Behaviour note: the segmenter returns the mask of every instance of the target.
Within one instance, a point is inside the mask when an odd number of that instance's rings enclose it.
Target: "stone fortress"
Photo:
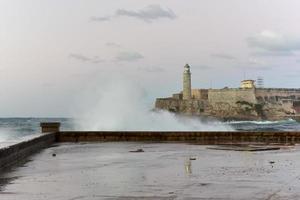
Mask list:
[[[190,67],[187,63],[184,67],[183,78],[183,91],[172,95],[172,97],[162,98],[157,98],[155,104],[155,108],[180,114],[197,116],[210,117],[225,120],[265,120],[300,119],[300,89],[280,88],[270,88],[256,87],[254,80],[242,80],[240,88],[209,89],[192,89],[191,84],[191,74]]]

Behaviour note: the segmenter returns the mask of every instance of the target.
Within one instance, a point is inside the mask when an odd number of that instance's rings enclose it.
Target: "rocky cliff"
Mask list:
[[[167,110],[175,113],[187,115],[213,117],[218,119],[227,120],[278,120],[296,117],[295,113],[292,107],[292,103],[290,106],[277,103],[266,102],[262,103],[255,103],[244,101],[236,101],[235,103],[221,102],[214,102],[212,105],[209,101],[201,100],[184,100],[168,98],[161,98],[156,100],[155,104],[155,108],[158,109]]]

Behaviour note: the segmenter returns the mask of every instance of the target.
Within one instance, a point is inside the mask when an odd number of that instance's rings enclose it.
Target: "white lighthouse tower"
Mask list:
[[[191,99],[191,76],[190,67],[187,63],[184,67],[183,78],[183,99],[186,100]]]

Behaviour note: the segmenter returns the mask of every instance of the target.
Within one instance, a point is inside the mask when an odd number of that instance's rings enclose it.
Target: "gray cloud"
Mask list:
[[[132,10],[120,9],[116,10],[114,15],[110,17],[111,16],[101,17],[91,17],[91,21],[95,21],[99,22],[108,21],[112,19],[114,17],[131,17],[142,20],[148,23],[149,23],[162,18],[165,18],[173,20],[177,17],[174,12],[170,9],[169,8],[163,9],[160,5],[152,4],[154,5],[149,5],[142,9],[136,10]]]
[[[266,61],[256,57],[251,57],[253,58],[249,58],[248,61],[238,63],[236,67],[239,68],[244,68],[240,66],[244,66],[246,70],[251,70],[255,71],[255,70],[259,71],[263,71],[270,70],[275,66],[273,65],[272,65]]]
[[[252,56],[260,57],[264,57],[268,56],[272,57],[285,56],[293,56],[294,54],[293,52],[289,51],[258,51],[250,53]]]
[[[85,56],[80,54],[70,54],[69,57],[72,58],[82,61],[84,61],[85,62],[90,60],[91,59]]]
[[[300,50],[300,38],[294,38],[281,35],[271,31],[262,31],[262,32],[253,36],[247,38],[246,40],[248,44],[249,47],[254,48],[259,51],[254,52],[252,55],[259,56],[288,56],[293,55],[294,52]]]
[[[102,22],[106,21],[110,21],[111,19],[111,17],[91,17],[90,20],[93,21]]]
[[[96,64],[102,62],[103,62],[105,61],[101,59],[97,56],[92,57],[88,57],[80,54],[73,54],[73,53],[69,55],[70,58],[78,60],[84,62],[88,62]]]
[[[106,61],[102,59],[101,59],[97,56],[93,56],[95,57],[91,58],[90,62],[91,60],[91,62],[96,64],[99,63]]]
[[[105,45],[109,47],[112,47],[117,48],[121,47],[121,45],[113,42],[107,42]]]
[[[129,51],[125,52],[126,51],[122,52],[118,53],[118,54],[115,58],[116,61],[127,61],[129,62],[139,60],[143,58],[144,58],[140,53],[136,52],[127,52]]]
[[[151,22],[154,20],[156,20],[162,18],[175,19],[176,17],[175,13],[170,9],[164,9],[159,5],[150,5],[142,9],[134,11],[131,10],[119,9],[116,11],[116,16],[125,16],[132,17],[143,20],[143,21],[147,22]]]
[[[211,57],[220,58],[221,59],[232,60],[236,59],[236,58],[230,55],[226,54],[211,54]]]

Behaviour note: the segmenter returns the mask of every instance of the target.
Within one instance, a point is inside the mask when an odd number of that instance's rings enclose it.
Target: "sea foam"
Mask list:
[[[135,81],[121,80],[120,79],[107,82],[103,85],[96,87],[87,94],[87,92],[85,95],[89,102],[80,113],[82,117],[77,128],[84,130],[114,130],[112,131],[129,130],[156,131],[162,130],[165,131],[171,130],[182,131],[227,131],[234,129],[229,125],[224,124],[218,121],[207,121],[203,122],[200,118],[192,117],[180,117],[172,113],[165,111],[153,111],[154,102],[150,106],[146,102],[147,91],[142,87],[140,87]],[[91,103],[91,97],[93,100]]]

